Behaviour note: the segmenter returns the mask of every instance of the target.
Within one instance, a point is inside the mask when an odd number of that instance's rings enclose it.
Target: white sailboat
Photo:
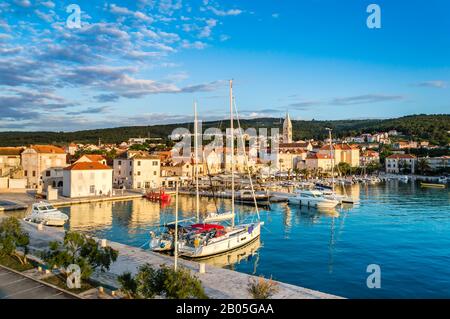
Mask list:
[[[196,227],[182,239],[179,245],[178,250],[180,255],[191,258],[201,258],[214,255],[219,254],[239,248],[248,244],[260,237],[261,227],[262,223],[259,220],[259,213],[257,207],[256,200],[255,205],[258,216],[258,221],[253,223],[241,224],[235,226],[235,222],[233,217],[231,227],[226,227],[219,225],[206,224],[200,225],[192,225]],[[230,81],[230,106],[231,140],[231,170],[232,172],[231,213],[235,214],[234,159],[234,127],[232,81]],[[251,188],[254,194],[252,181],[250,177]]]

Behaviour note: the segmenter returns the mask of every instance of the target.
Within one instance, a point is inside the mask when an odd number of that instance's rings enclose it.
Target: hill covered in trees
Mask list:
[[[448,145],[450,141],[449,133],[450,129],[450,114],[440,115],[414,115],[391,119],[340,120],[330,121],[292,121],[294,140],[305,139],[323,139],[327,137],[326,127],[333,128],[335,137],[354,136],[364,133],[372,133],[390,130],[394,129],[404,134],[406,139],[427,140],[436,145]],[[64,144],[72,142],[81,143],[98,143],[99,137],[103,143],[119,143],[133,137],[158,137],[166,140],[175,128],[184,127],[193,131],[193,123],[181,123],[179,124],[123,127],[67,132],[0,132],[0,146],[16,146],[34,144]],[[241,120],[241,127],[246,128],[250,127],[259,128],[282,128],[282,118],[259,118],[257,119]],[[203,122],[203,129],[215,127],[225,130],[229,125],[228,120]]]

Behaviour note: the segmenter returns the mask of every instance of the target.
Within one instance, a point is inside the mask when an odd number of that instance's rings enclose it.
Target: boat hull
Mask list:
[[[297,205],[304,206],[319,208],[333,208],[335,207],[340,203],[336,200],[334,200],[320,201],[309,198],[290,197],[292,198],[289,198],[289,204],[293,204]]]

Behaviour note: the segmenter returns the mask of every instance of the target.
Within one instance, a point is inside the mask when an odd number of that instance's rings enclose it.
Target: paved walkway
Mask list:
[[[65,293],[55,288],[46,285],[25,276],[6,269],[0,266],[0,299],[77,299],[73,296]]]
[[[226,269],[214,267],[209,265],[206,266],[206,273],[202,274],[198,273],[199,264],[196,262],[179,259],[179,265],[189,269],[201,280],[207,294],[210,298],[225,299],[249,299],[251,297],[247,290],[248,284],[250,279],[255,277],[250,275]],[[93,277],[94,279],[112,287],[118,288],[116,277],[127,271],[136,273],[138,268],[143,264],[148,263],[156,267],[163,264],[169,265],[173,265],[173,257],[154,253],[150,251],[112,242],[107,242],[111,247],[119,251],[119,255],[118,259],[107,273],[103,273],[97,272]],[[279,292],[272,298],[281,299],[328,299],[341,298],[336,296],[284,283],[278,282]],[[36,250],[46,249],[49,241],[56,240],[62,240],[64,235],[63,231],[54,228],[44,227],[44,231],[37,231],[36,226],[28,223],[24,223],[24,227],[30,235],[32,248]]]
[[[122,194],[122,190],[115,190],[117,195],[109,196],[98,196],[78,198],[69,198],[61,196],[56,200],[50,202],[56,207],[67,206],[77,204],[97,202],[110,201],[114,201],[129,200],[142,197],[142,193],[138,192],[139,191],[125,190]],[[0,212],[9,211],[26,210],[31,204],[39,201],[39,199],[36,199],[34,193],[30,192],[23,192],[21,193],[0,193]]]

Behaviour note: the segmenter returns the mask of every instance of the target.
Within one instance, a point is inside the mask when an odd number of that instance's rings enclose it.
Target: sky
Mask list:
[[[421,113],[430,114],[450,113],[450,2],[445,0],[370,0],[189,0],[80,1],[22,0],[0,1],[0,131],[67,131],[135,125],[180,123],[193,120],[193,100],[198,101],[199,119],[206,120],[225,119],[228,115],[228,80],[233,79],[237,107],[242,118],[283,117],[288,111],[292,119],[317,120],[377,118],[389,118]],[[367,7],[373,3],[379,5],[381,27],[369,29]],[[72,11],[66,11],[72,3],[81,9],[79,28],[70,26]]]

